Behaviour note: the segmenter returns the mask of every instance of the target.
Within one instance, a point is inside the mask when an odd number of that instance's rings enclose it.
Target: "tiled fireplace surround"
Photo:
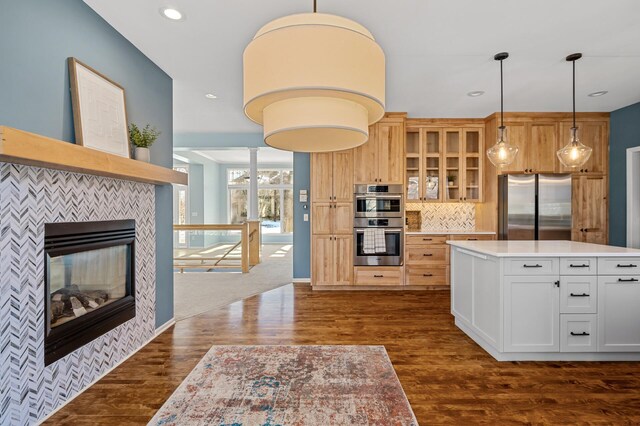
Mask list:
[[[5,163],[0,163],[0,366],[0,425],[20,425],[35,424],[153,337],[155,330],[155,196],[154,185]],[[136,317],[50,365],[44,367],[44,258],[43,254],[44,222],[60,222],[136,219]]]

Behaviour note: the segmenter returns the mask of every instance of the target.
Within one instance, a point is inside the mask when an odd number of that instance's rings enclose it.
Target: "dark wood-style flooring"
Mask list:
[[[47,424],[65,425],[124,424],[145,424],[213,344],[267,344],[352,344],[385,346],[418,420],[422,425],[441,424],[509,424],[522,423],[573,424],[640,424],[640,363],[497,362],[454,326],[449,310],[449,292],[313,292],[307,285],[289,285],[218,310],[182,321],[161,335],[111,373],[58,412]]]

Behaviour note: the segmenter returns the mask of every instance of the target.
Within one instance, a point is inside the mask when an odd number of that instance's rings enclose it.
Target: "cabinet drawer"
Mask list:
[[[640,258],[636,257],[633,258],[629,257],[620,257],[616,258],[598,258],[598,275],[636,275],[640,274]]]
[[[560,280],[560,312],[564,314],[574,313],[577,314],[595,314],[597,311],[597,276],[562,276]]]
[[[530,276],[537,275],[559,275],[559,258],[510,258],[505,261],[505,275],[526,275]]]
[[[443,265],[447,265],[449,261],[449,251],[447,246],[443,245],[433,246],[409,247],[406,248],[406,264],[421,265],[431,265],[436,264]]]
[[[560,348],[561,352],[597,352],[597,316],[594,314],[563,314],[561,318]]]
[[[446,244],[447,239],[445,235],[406,235],[406,245],[421,245],[442,244]]]
[[[449,285],[449,267],[443,266],[426,267],[412,266],[407,266],[406,271],[406,285],[429,286],[444,286]]]
[[[597,275],[597,258],[560,258],[560,275]]]
[[[402,267],[368,267],[358,267],[354,268],[355,282],[356,285],[378,285],[399,286],[403,285],[403,280]]]
[[[495,236],[494,235],[486,234],[463,234],[461,235],[450,235],[450,240],[475,241],[494,240]]]

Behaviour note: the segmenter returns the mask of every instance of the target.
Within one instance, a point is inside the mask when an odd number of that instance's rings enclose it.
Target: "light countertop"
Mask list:
[[[489,231],[477,231],[455,230],[439,230],[437,231],[407,231],[406,234],[409,235],[495,235],[497,232]]]
[[[568,241],[506,241],[502,240],[498,241],[447,241],[447,243],[453,246],[495,257],[600,257],[604,256],[619,257],[640,257],[640,250],[628,248],[602,245]]]

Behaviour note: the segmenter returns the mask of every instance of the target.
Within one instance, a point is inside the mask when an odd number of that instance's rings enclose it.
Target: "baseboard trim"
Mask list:
[[[161,334],[165,331],[172,326],[176,324],[175,318],[172,318],[160,326],[156,328],[155,334],[154,338]]]
[[[299,283],[310,284],[310,278],[293,278],[292,282],[295,283]]]
[[[156,329],[154,335],[145,342],[138,348],[110,368],[95,379],[69,399],[41,419],[37,420],[37,424],[40,425],[46,421],[84,392],[130,358],[161,334],[176,323],[175,318],[172,318]]]

